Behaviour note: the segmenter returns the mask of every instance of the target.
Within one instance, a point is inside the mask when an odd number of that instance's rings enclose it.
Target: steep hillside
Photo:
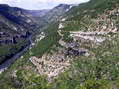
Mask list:
[[[63,16],[64,12],[65,13],[70,9],[71,9],[72,6],[70,5],[65,4],[61,4],[59,5],[54,8],[50,10],[48,10],[50,11],[46,13],[46,16],[45,14],[43,18],[45,18],[45,19],[48,23],[56,21],[59,21],[60,17]]]
[[[46,27],[40,34],[36,36],[36,40],[32,43],[32,47],[20,58],[4,72],[0,76],[1,80],[0,81],[0,88],[5,89],[62,89],[119,89],[119,59],[118,61],[119,55],[119,28],[119,0],[90,0],[89,2],[81,4],[77,6],[62,5],[62,4],[55,8],[50,11],[52,12],[47,12],[46,16],[45,21],[50,22]],[[62,13],[58,13],[59,9],[65,8]]]
[[[67,24],[66,29],[70,30],[71,28],[71,30],[75,27],[76,29],[74,30],[82,30],[87,31],[88,28],[89,31],[93,30],[93,31],[98,29],[99,30],[103,30],[101,29],[100,29],[103,24],[103,26],[107,25],[108,26],[104,28],[107,29],[108,29],[109,25],[113,23],[114,25],[118,25],[118,2],[119,4],[118,0],[113,0],[115,1],[109,0],[102,0],[98,1],[92,0],[87,3],[81,4],[78,6],[74,7],[67,13],[65,17],[66,21],[66,22],[63,23]],[[67,28],[68,27],[70,28]]]
[[[36,21],[32,18],[30,14],[25,13],[23,9],[18,8],[14,7],[11,7],[7,5],[3,4],[1,4],[0,7],[0,63],[5,60],[8,59],[14,55],[28,45],[29,45],[29,38],[36,29],[38,27]]]

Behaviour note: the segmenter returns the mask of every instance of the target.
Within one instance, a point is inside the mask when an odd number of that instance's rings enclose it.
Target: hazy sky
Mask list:
[[[21,7],[27,9],[37,9],[35,10],[40,9],[44,9],[53,8],[53,7],[58,5],[59,4],[64,4],[62,3],[69,4],[79,4],[80,3],[90,1],[88,0],[0,0],[0,4],[8,4],[12,6]]]

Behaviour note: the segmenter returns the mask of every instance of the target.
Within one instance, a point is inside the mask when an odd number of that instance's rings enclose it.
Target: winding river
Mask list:
[[[21,51],[15,55],[11,58],[6,61],[2,64],[0,66],[0,74],[5,71],[9,66],[10,68],[10,66],[13,62],[19,58],[28,50],[31,45],[32,41],[32,36],[28,36],[30,37],[28,38],[30,42],[31,43],[27,46]]]

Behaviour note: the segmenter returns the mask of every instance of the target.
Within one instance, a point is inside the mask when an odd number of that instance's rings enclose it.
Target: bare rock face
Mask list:
[[[72,56],[70,55],[75,56],[80,56],[86,54],[88,52],[85,50],[72,48],[68,48],[67,52],[67,56],[68,55]]]

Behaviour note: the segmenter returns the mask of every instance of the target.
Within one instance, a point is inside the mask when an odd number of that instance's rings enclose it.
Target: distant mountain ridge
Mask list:
[[[42,10],[27,10],[28,13],[31,14],[36,17],[43,17],[46,13],[50,11],[50,9],[44,9]]]
[[[63,16],[70,8],[71,10],[72,5],[65,4],[61,4],[59,5],[54,8],[50,10],[48,11],[50,12],[45,13],[47,14],[42,17],[48,22],[48,23],[56,21],[58,21],[62,15]]]

